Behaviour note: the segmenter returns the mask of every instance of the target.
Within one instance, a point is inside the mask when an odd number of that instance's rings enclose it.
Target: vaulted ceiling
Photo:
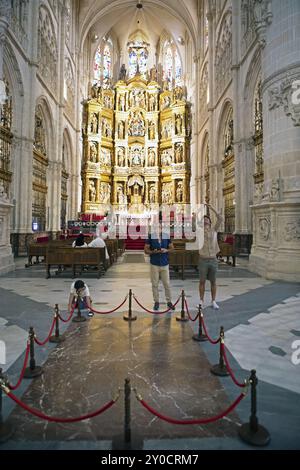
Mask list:
[[[113,32],[118,39],[120,48],[124,47],[131,33],[138,29],[144,31],[152,44],[156,44],[161,33],[165,30],[171,33],[175,39],[180,36],[184,38],[187,32],[195,46],[197,33],[197,0],[143,0],[139,2],[135,0],[80,0],[79,20],[80,36],[80,47],[82,48],[85,40],[88,34],[95,36],[101,37],[109,32]],[[138,9],[137,3],[141,3],[144,8]]]

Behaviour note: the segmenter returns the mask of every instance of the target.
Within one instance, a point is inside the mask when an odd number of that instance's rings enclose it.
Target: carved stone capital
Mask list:
[[[269,110],[273,110],[282,106],[286,115],[290,116],[295,126],[300,126],[300,80],[295,80],[295,78],[287,75],[281,82],[271,89],[269,91],[268,102],[268,106]]]
[[[255,27],[259,42],[262,47],[264,47],[266,43],[266,35],[267,27],[271,24],[273,16],[271,9],[271,0],[254,0],[253,7],[253,11],[255,23]]]

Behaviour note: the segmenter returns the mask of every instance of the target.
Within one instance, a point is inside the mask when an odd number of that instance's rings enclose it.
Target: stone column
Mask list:
[[[10,226],[11,212],[13,205],[9,203],[8,197],[4,191],[2,186],[0,184],[0,275],[4,274],[15,269],[11,247],[10,242]]]
[[[300,38],[299,34],[300,24],[300,4],[298,0],[287,0],[283,3],[279,0],[255,2],[255,14],[257,31],[262,49],[262,77],[264,144],[264,178],[265,182],[264,191],[261,202],[252,206],[254,234],[254,242],[250,259],[250,266],[252,270],[270,279],[281,279],[289,281],[300,281],[300,164],[299,160],[300,148]]]

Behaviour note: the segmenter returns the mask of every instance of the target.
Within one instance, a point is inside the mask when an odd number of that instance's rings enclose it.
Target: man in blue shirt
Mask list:
[[[159,310],[159,289],[158,291],[159,280],[161,280],[164,286],[167,305],[173,311],[175,308],[172,303],[171,298],[171,293],[169,279],[169,259],[168,252],[174,249],[173,245],[170,239],[167,235],[162,233],[161,224],[159,226],[156,235],[152,236],[150,234],[145,246],[145,253],[151,256],[150,257],[151,279],[154,302],[154,309],[155,311]]]

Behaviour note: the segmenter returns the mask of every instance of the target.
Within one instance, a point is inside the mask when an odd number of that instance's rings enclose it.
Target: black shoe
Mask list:
[[[173,304],[171,303],[173,302],[168,302],[167,305],[170,310],[175,310],[175,308]]]
[[[93,317],[94,315],[95,314],[91,311],[89,311],[88,314],[89,317]]]
[[[154,311],[158,311],[159,309],[159,302],[155,302],[154,305],[154,309],[153,307]]]

